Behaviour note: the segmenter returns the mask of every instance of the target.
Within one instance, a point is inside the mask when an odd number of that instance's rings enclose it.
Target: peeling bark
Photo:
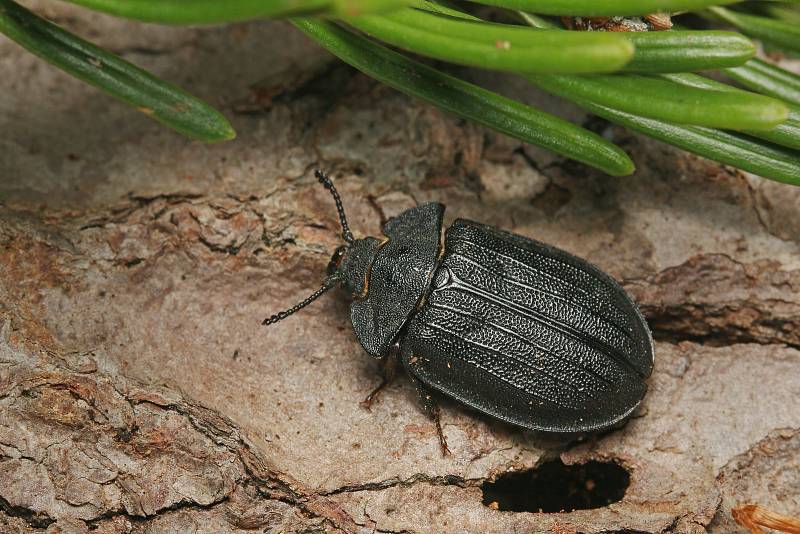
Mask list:
[[[19,74],[1,79],[0,246],[0,532],[346,532],[737,533],[729,511],[744,499],[789,514],[797,508],[800,345],[800,247],[795,228],[800,191],[732,171],[603,124],[606,134],[631,152],[641,170],[633,177],[614,179],[461,121],[375,83],[336,62],[284,23],[256,23],[197,29],[145,26],[58,4],[33,2],[60,22],[199,94],[226,111],[241,134],[236,142],[209,147],[185,141],[0,40],[0,67]],[[352,335],[344,295],[329,294],[301,314],[270,329],[259,328],[260,319],[303,298],[317,286],[339,237],[335,209],[309,173],[316,165],[334,173],[355,233],[376,235],[383,221],[422,201],[447,203],[447,224],[456,217],[475,218],[558,246],[593,261],[619,279],[640,303],[657,339],[656,367],[643,408],[623,427],[593,436],[552,436],[508,427],[444,400],[443,424],[453,455],[441,458],[433,424],[416,408],[412,386],[401,376],[368,413],[358,403],[379,380],[379,364],[364,356]],[[631,483],[622,501],[597,509],[558,513],[505,513],[482,504],[481,484],[512,470],[530,469],[557,456],[566,464],[613,460],[630,472]],[[491,75],[480,82],[583,122],[587,117],[513,79]]]
[[[652,275],[645,280],[628,282],[627,288],[639,302],[657,338],[676,340],[692,339],[714,344],[728,344],[732,342],[779,343],[800,347],[800,271],[783,269],[781,263],[765,259],[750,263],[739,262],[725,254],[709,254],[696,256],[683,263]]]

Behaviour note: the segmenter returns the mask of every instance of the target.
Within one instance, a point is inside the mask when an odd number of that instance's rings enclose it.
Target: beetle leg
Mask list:
[[[443,456],[452,455],[449,448],[441,426],[440,417],[440,409],[430,389],[425,386],[421,381],[409,373],[410,378],[415,387],[421,407],[428,417],[432,418],[435,424],[440,445]]]
[[[378,398],[381,393],[394,379],[396,375],[397,361],[397,355],[396,350],[391,350],[382,360],[383,365],[382,374],[382,381],[374,390],[370,392],[364,400],[359,404],[368,411],[371,411],[372,403]]]
[[[412,373],[411,366],[412,362],[415,358],[409,343],[401,341],[400,354],[400,359],[406,370],[406,374],[412,382],[417,393],[418,401],[425,414],[434,421],[438,437],[441,450],[444,457],[452,454],[449,448],[441,426],[439,406],[431,390]]]

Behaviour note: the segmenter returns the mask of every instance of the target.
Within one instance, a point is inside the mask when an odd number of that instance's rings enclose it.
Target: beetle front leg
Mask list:
[[[383,365],[382,374],[382,382],[372,391],[368,395],[360,404],[364,408],[368,411],[371,411],[372,403],[378,398],[381,393],[394,379],[396,375],[397,361],[397,351],[393,348],[382,360]]]

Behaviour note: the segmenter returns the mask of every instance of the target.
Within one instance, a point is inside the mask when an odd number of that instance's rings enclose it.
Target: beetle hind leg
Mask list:
[[[359,404],[368,411],[371,411],[371,408],[374,401],[378,399],[383,390],[392,383],[396,375],[397,361],[397,354],[396,350],[391,350],[388,355],[383,358],[382,379],[381,383],[367,395],[365,399]]]

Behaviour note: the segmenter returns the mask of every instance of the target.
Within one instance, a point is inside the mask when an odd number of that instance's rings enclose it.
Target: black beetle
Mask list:
[[[447,450],[438,420],[438,410],[428,390],[435,390],[483,413],[529,429],[553,432],[586,432],[609,427],[625,418],[639,405],[647,389],[645,380],[651,373],[654,358],[652,338],[646,322],[630,297],[613,279],[588,262],[551,246],[480,223],[458,219],[445,231],[444,246],[440,245],[444,205],[430,202],[406,211],[384,224],[384,238],[353,239],[339,195],[329,178],[317,170],[316,177],[333,195],[346,244],[335,251],[323,286],[300,304],[264,320],[263,325],[273,324],[305,307],[329,289],[342,285],[352,294],[351,319],[356,336],[367,353],[388,363],[383,383],[364,401],[369,403],[388,380],[394,368],[394,347],[399,345],[399,358],[417,388],[425,411],[435,419],[443,451]]]

